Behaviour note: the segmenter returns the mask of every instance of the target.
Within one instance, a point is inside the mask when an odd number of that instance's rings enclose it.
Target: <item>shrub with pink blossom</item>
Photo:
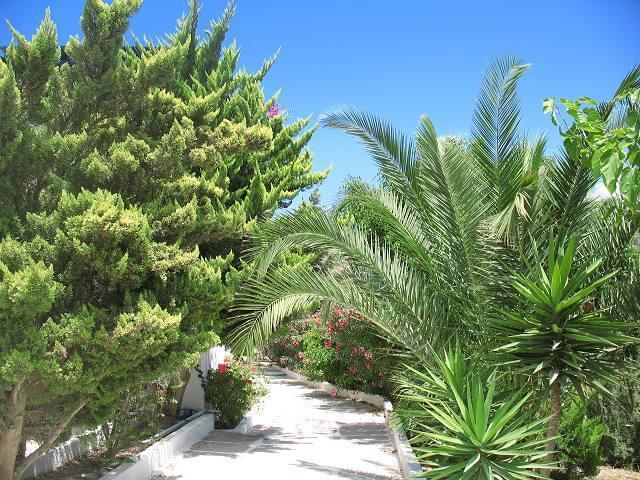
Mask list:
[[[343,388],[359,390],[372,393],[389,393],[392,388],[388,373],[393,368],[394,362],[388,343],[374,332],[369,321],[356,311],[347,309],[334,309],[325,323],[318,312],[290,323],[277,339],[270,346],[271,357],[282,366],[303,373],[313,380],[327,381]]]

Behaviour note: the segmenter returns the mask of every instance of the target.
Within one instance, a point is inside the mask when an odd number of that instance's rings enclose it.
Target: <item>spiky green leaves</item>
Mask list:
[[[634,323],[622,322],[607,318],[605,311],[594,306],[592,300],[595,290],[612,281],[615,271],[599,276],[595,275],[603,260],[596,258],[585,258],[577,265],[574,258],[578,239],[574,237],[567,242],[558,241],[551,235],[546,260],[534,246],[534,260],[528,275],[515,274],[514,287],[522,300],[522,309],[507,311],[490,323],[498,331],[506,335],[507,344],[497,350],[508,354],[525,373],[545,375],[549,384],[559,381],[571,381],[580,394],[588,386],[593,387],[606,394],[605,384],[614,383],[622,365],[620,358],[614,354],[623,347],[637,340],[625,333],[636,327]]]
[[[458,344],[441,355],[434,355],[435,366],[420,365],[419,369],[407,365],[403,374],[399,376],[399,397],[406,401],[406,407],[397,411],[399,418],[408,418],[414,434],[412,441],[422,464],[426,466],[426,471],[419,478],[457,480],[469,479],[480,480],[522,480],[547,477],[537,473],[537,469],[553,467],[552,463],[542,461],[546,441],[543,437],[545,419],[534,419],[531,406],[531,393],[497,393],[494,372],[481,370],[465,359]]]

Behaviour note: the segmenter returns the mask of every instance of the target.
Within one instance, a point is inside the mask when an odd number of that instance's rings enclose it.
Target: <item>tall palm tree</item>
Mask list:
[[[590,171],[575,163],[564,151],[555,160],[545,156],[545,138],[528,139],[519,132],[518,81],[530,66],[510,55],[489,64],[474,114],[471,139],[467,142],[438,136],[430,119],[423,117],[413,140],[377,117],[352,109],[331,111],[322,118],[323,126],[340,129],[359,139],[379,166],[380,186],[351,189],[331,210],[307,209],[283,215],[263,226],[253,239],[248,259],[254,262],[255,272],[236,296],[237,317],[230,343],[245,352],[263,344],[281,322],[317,301],[334,303],[361,311],[389,340],[419,358],[428,359],[433,349],[441,349],[454,335],[467,338],[466,346],[484,350],[494,346],[485,331],[483,316],[487,310],[516,303],[511,287],[513,271],[527,269],[521,258],[533,260],[532,242],[543,243],[552,228],[560,238],[575,235],[579,240],[578,257],[597,251],[604,260],[602,268],[625,268],[627,279],[602,294],[600,300],[612,306],[615,300],[618,315],[633,316],[640,310],[632,289],[638,289],[638,259],[629,248],[637,227],[609,219],[602,204],[588,195],[596,183]],[[321,252],[330,252],[340,259],[338,269],[308,271],[283,271],[270,268],[274,259],[294,246]],[[364,208],[377,228],[370,229],[340,221],[345,209]],[[640,82],[640,72],[636,71],[622,82],[631,84]]]

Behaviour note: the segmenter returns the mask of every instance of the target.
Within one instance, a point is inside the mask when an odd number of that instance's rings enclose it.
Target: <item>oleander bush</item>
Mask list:
[[[267,393],[266,380],[254,365],[246,363],[240,360],[233,360],[224,371],[220,370],[210,370],[204,383],[205,399],[214,409],[220,411],[215,420],[221,428],[234,428],[257,401]]]
[[[397,361],[389,343],[379,336],[368,320],[354,310],[335,308],[325,320],[320,313],[308,315],[287,325],[269,346],[268,350],[273,359],[282,366],[301,372],[313,380],[327,381],[339,387],[372,393],[389,394],[393,388],[390,382],[392,370]]]

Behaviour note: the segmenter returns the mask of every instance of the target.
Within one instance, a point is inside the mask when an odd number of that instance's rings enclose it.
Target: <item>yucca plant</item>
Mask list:
[[[536,409],[531,407],[533,393],[511,392],[500,394],[496,393],[496,371],[478,369],[473,363],[465,359],[458,344],[441,355],[433,354],[434,366],[419,370],[407,365],[405,373],[398,377],[399,385],[398,396],[407,401],[411,408],[397,411],[399,418],[410,417],[413,433],[412,442],[422,464],[427,468],[419,477],[437,480],[445,479],[450,480],[515,480],[548,478],[535,470],[554,468],[557,464],[541,460],[545,455],[545,419],[536,419],[532,414]]]
[[[523,373],[542,376],[547,380],[550,390],[550,407],[551,415],[548,428],[548,452],[555,450],[555,441],[562,404],[563,387],[572,386],[582,395],[586,387],[594,388],[606,395],[608,391],[606,385],[615,383],[624,366],[622,356],[617,354],[626,345],[636,342],[635,338],[625,333],[638,326],[636,322],[626,322],[608,318],[605,310],[593,304],[594,291],[610,283],[617,271],[610,271],[602,275],[597,274],[603,262],[602,258],[586,257],[577,262],[575,256],[578,242],[575,236],[565,242],[557,239],[551,233],[549,241],[546,261],[537,249],[536,242],[532,243],[534,261],[531,265],[525,258],[529,271],[528,275],[516,273],[513,285],[521,300],[520,308],[504,312],[491,321],[492,327],[505,336],[508,343],[495,350],[505,353]]]

